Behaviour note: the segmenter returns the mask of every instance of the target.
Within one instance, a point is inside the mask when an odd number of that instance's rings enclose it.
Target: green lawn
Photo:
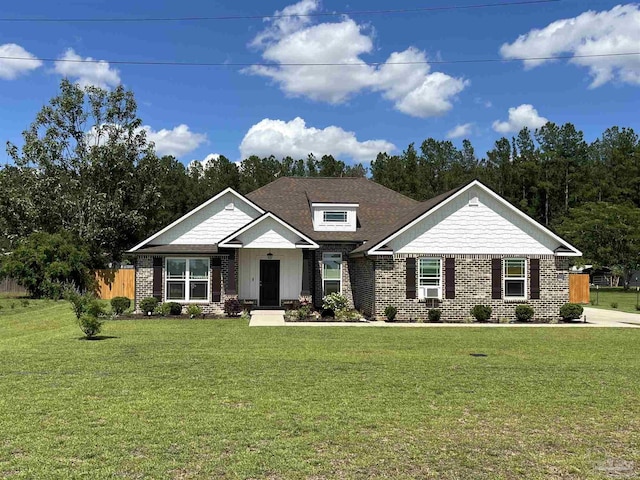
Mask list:
[[[640,312],[636,308],[638,293],[634,287],[626,291],[621,287],[601,287],[597,292],[595,288],[591,288],[590,293],[590,306],[596,308],[615,310],[640,314]],[[617,308],[612,307],[612,303],[617,303]]]
[[[302,478],[573,479],[608,478],[619,469],[630,478],[640,475],[640,331],[628,329],[562,328],[301,328],[249,328],[243,320],[144,320],[107,322],[102,341],[82,341],[67,304],[33,302],[21,311],[0,313],[0,478],[269,478]]]

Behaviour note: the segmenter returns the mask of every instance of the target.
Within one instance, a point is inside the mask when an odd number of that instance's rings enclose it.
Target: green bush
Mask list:
[[[28,299],[23,299],[22,298],[21,303],[24,308],[26,308],[28,307],[30,303]]]
[[[239,315],[242,311],[242,306],[237,298],[230,298],[225,301],[224,308],[224,312],[229,316],[234,317]]]
[[[529,321],[533,318],[534,314],[534,309],[530,305],[526,305],[522,304],[517,306],[515,310],[516,317],[518,321],[525,322]]]
[[[169,314],[172,315],[181,315],[182,313],[182,305],[176,302],[170,302],[168,303],[169,307]]]
[[[170,304],[167,302],[163,302],[165,303],[159,303],[154,309],[153,313],[164,317],[168,316],[170,314],[171,308]]]
[[[439,309],[430,309],[428,312],[428,318],[430,322],[439,322],[441,317],[441,310]]]
[[[140,308],[143,313],[147,315],[151,313],[153,313],[159,302],[158,301],[155,297],[146,297],[140,301]]]
[[[113,311],[116,315],[120,315],[130,308],[131,304],[131,300],[126,297],[115,297],[111,299],[110,303]]]
[[[81,329],[87,338],[92,338],[101,332],[102,327],[103,323],[98,317],[88,314],[84,314],[78,319],[78,323]]]
[[[88,250],[76,239],[66,232],[51,234],[43,232],[36,232],[19,241],[15,249],[3,259],[0,272],[0,277],[7,276],[14,278],[18,284],[26,288],[32,297],[58,299],[62,298],[65,290],[64,286],[70,284],[83,291],[91,288],[95,281],[87,266],[90,260]]]
[[[105,313],[105,308],[101,301],[95,298],[91,298],[87,303],[85,313],[90,316],[99,317],[105,316],[106,312]]]
[[[330,294],[323,297],[323,309],[329,309],[335,312],[346,309],[348,303],[347,298],[343,295],[339,293],[335,292],[335,293]]]
[[[361,317],[360,313],[354,309],[344,309],[336,313],[335,319],[343,322],[353,322],[358,321]]]
[[[610,305],[613,309],[617,309],[618,307],[618,302],[611,302]]]
[[[635,306],[635,309],[638,311],[640,311],[640,304],[639,304]]]
[[[101,306],[93,294],[87,293],[82,294],[75,287],[68,287],[64,289],[63,298],[71,303],[76,318],[79,319],[86,313],[91,313],[88,311],[93,302],[101,307]],[[98,311],[98,307],[94,306],[92,310],[97,313],[93,316],[97,316],[101,313],[105,313],[102,311]]]
[[[296,312],[296,317],[299,321],[303,321],[308,318],[311,313],[311,309],[312,310],[310,305],[301,305]]]
[[[397,308],[394,306],[389,305],[385,308],[384,312],[385,316],[386,317],[388,322],[392,322],[395,320],[397,313]]]
[[[188,305],[187,309],[187,313],[191,319],[201,315],[203,311],[201,306],[192,304],[193,305]]]
[[[572,320],[579,319],[583,312],[583,308],[580,304],[572,303],[565,303],[560,309],[560,315],[563,320],[567,321]]]
[[[491,316],[492,310],[491,306],[481,305],[475,305],[470,312],[473,317],[479,322],[485,322],[489,320]]]

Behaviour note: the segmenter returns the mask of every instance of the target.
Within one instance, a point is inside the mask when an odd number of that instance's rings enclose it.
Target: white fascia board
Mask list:
[[[483,184],[479,180],[474,180],[457,192],[400,229],[396,232],[383,240],[367,251],[367,255],[379,255],[378,249],[421,221],[473,187],[477,186],[513,212],[545,233],[560,243],[573,251],[554,254],[557,256],[582,256],[582,252],[555,234],[538,222],[515,207],[499,195]]]
[[[264,214],[264,210],[230,187],[229,187],[224,190],[189,212],[183,216],[146,239],[131,249],[126,252],[129,253],[133,253],[151,241],[169,230],[196,213],[223,196],[229,192],[256,210],[259,214]]]
[[[319,248],[319,245],[309,238],[282,220],[274,214],[270,212],[266,212],[261,216],[246,225],[240,229],[221,240],[218,244],[219,247],[234,248],[234,244],[227,243],[235,238],[268,218],[272,219],[310,244],[307,246],[296,246],[296,248],[302,248],[315,249]],[[235,248],[242,248],[236,244]]]
[[[316,203],[312,202],[312,207],[340,208],[340,207],[345,208],[358,208],[360,204],[356,203],[326,203],[328,202],[322,203]]]

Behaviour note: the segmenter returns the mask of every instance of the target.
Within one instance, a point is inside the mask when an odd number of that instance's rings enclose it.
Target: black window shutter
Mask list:
[[[406,299],[416,299],[416,258],[406,258]]]
[[[529,259],[530,271],[530,299],[540,299],[540,259]]]
[[[492,299],[501,299],[502,289],[502,259],[498,258],[492,258]]]
[[[212,290],[212,302],[221,302],[221,259],[217,257],[211,260],[211,268]]]
[[[162,300],[162,277],[163,261],[163,257],[153,257],[153,292],[152,296],[156,298],[160,303]]]
[[[445,299],[455,299],[455,258],[445,258]]]
[[[302,288],[301,295],[305,296],[309,296],[311,293],[310,287],[311,283],[311,251],[305,248],[303,251],[302,280]]]
[[[229,256],[229,269],[227,281],[226,292],[229,294],[234,295],[237,293],[236,286],[236,251],[231,249]]]

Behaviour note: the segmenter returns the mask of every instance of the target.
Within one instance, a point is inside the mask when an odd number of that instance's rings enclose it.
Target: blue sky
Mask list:
[[[220,21],[73,23],[0,22],[0,56],[49,58],[216,63],[270,63],[269,67],[207,66],[155,66],[0,60],[0,138],[21,144],[21,132],[56,92],[62,75],[82,84],[92,83],[110,88],[120,82],[135,92],[141,119],[160,153],[173,154],[186,163],[218,153],[237,161],[250,154],[303,157],[330,153],[346,161],[370,161],[380,149],[399,154],[411,141],[419,145],[427,137],[450,138],[458,145],[468,137],[482,156],[500,136],[511,136],[524,125],[535,128],[547,119],[558,123],[573,122],[590,142],[612,125],[631,127],[640,132],[640,55],[532,62],[397,64],[408,61],[426,62],[640,52],[640,5],[601,1],[564,0],[550,3],[474,9],[388,14],[244,19]],[[129,1],[55,2],[37,0],[3,4],[2,18],[114,18],[220,16],[259,16],[277,13],[301,14],[478,4],[472,0],[457,2],[303,0],[299,2]],[[388,62],[381,66],[284,66],[280,63],[323,63]],[[9,159],[3,151],[0,157],[4,164]]]

